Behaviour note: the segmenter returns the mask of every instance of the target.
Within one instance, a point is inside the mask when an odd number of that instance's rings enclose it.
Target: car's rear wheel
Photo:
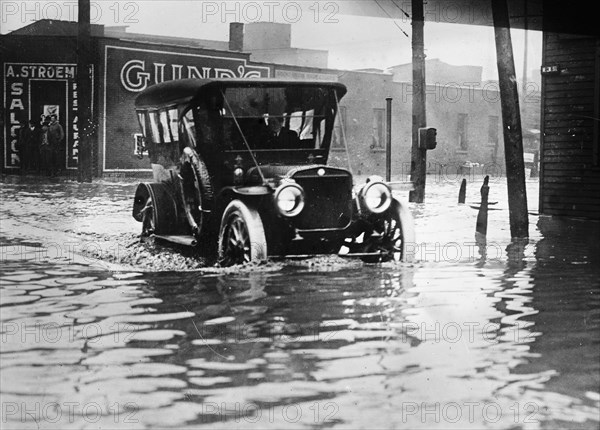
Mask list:
[[[239,200],[233,200],[224,211],[219,232],[218,249],[218,257],[220,266],[229,266],[248,263],[252,261],[259,261],[267,259],[267,244],[263,224],[259,214],[255,209],[249,207]]]
[[[147,197],[146,202],[142,211],[142,236],[149,236],[155,233],[156,229],[156,217],[155,213],[154,202],[151,196]]]
[[[394,199],[385,216],[378,221],[373,231],[366,235],[364,242],[364,252],[373,253],[377,253],[377,255],[362,257],[363,261],[370,263],[392,261],[400,261],[409,262],[413,260],[412,250],[415,240],[414,225],[414,221],[410,212],[407,207],[403,206],[398,200]]]
[[[135,194],[133,211],[132,215],[137,221],[142,223],[142,236],[149,236],[153,234],[173,234],[179,229],[178,220],[179,218],[177,204],[170,185],[163,183],[143,183],[138,186]]]

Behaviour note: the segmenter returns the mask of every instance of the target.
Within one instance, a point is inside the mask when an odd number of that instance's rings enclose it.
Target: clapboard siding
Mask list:
[[[555,143],[559,144],[561,143],[572,144],[572,143],[584,145],[589,142],[593,146],[593,134],[574,133],[570,132],[565,128],[562,132],[551,135],[547,135],[545,142],[550,143]]]
[[[541,123],[542,131],[540,165],[540,212],[544,214],[581,217],[600,219],[600,169],[597,158],[598,137],[594,119],[598,117],[598,66],[598,37],[573,37],[548,33],[544,33],[543,66],[558,66],[560,72],[556,74],[547,74],[542,76],[542,102]]]
[[[586,98],[590,95],[587,89],[583,87],[580,91],[570,86],[567,90],[547,91],[546,94],[546,101],[557,99],[570,98],[576,98],[581,97]]]

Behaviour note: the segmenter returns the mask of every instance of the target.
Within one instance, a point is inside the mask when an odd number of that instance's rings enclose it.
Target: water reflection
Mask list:
[[[598,224],[540,219],[532,228],[532,240],[498,245],[508,228],[491,217],[487,238],[473,238],[476,212],[467,207],[447,209],[455,193],[441,193],[445,198],[422,207],[418,223],[428,246],[439,241],[469,242],[469,253],[458,259],[423,258],[416,265],[282,265],[276,270],[250,270],[234,273],[105,271],[86,264],[37,259],[3,258],[0,270],[0,382],[3,427],[12,428],[239,428],[547,428],[598,427],[600,406],[599,298],[600,257]],[[432,220],[444,216],[468,221],[439,227]],[[123,188],[115,187],[114,197],[102,196],[118,203]],[[52,203],[67,212],[66,198]],[[13,217],[26,206],[13,205]],[[33,249],[41,244],[21,241]]]

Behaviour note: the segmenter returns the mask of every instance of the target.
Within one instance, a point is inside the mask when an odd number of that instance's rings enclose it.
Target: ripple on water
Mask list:
[[[42,298],[38,295],[15,295],[13,296],[2,296],[2,299],[0,301],[0,307],[9,307],[13,305],[26,304],[32,303]]]
[[[598,392],[598,273],[597,253],[583,246],[581,240],[571,235],[562,243],[549,235],[526,246],[524,258],[505,254],[505,245],[489,248],[487,259],[464,259],[457,262],[422,261],[414,265],[370,265],[337,263],[335,272],[320,264],[280,265],[257,274],[256,268],[215,270],[210,275],[177,273],[159,274],[97,271],[81,265],[20,260],[10,255],[0,269],[0,298],[3,335],[1,399],[34,409],[36,403],[61,402],[98,403],[104,415],[92,424],[79,414],[73,422],[58,421],[53,428],[115,427],[110,405],[128,405],[136,421],[123,427],[232,428],[332,427],[359,428],[536,428],[597,427],[600,396]],[[455,186],[451,198],[436,193],[428,205],[417,206],[417,225],[427,243],[472,241],[476,210],[455,207]],[[76,204],[41,188],[50,223],[75,214],[88,226],[102,214],[88,212],[92,206],[83,198]],[[113,186],[92,204],[109,200],[114,204],[101,207],[102,213],[130,212],[130,198],[136,186],[125,191]],[[463,407],[456,423],[436,419],[431,411],[454,403]],[[20,332],[9,334],[23,324],[53,326],[37,340],[30,334],[24,343]],[[42,416],[34,413],[23,422],[8,416],[8,427],[49,426]],[[484,419],[481,407],[487,404],[498,405],[504,414],[495,424]],[[490,241],[504,239],[509,229],[490,216]],[[537,407],[533,423],[523,423],[529,404]],[[476,402],[476,414],[470,422],[466,403]],[[297,410],[302,412],[296,423],[284,418]],[[416,405],[413,415],[402,414],[405,404]],[[30,204],[41,204],[32,192]],[[236,412],[236,408],[250,405],[254,408]],[[32,302],[9,303],[25,297]],[[116,223],[108,228],[122,228],[126,223]],[[262,418],[254,405],[264,409]],[[75,186],[68,195],[78,195]],[[515,407],[521,414],[515,422]]]
[[[171,350],[155,348],[119,348],[100,352],[94,356],[89,357],[82,361],[84,365],[123,365],[133,363],[148,362],[153,357],[168,355],[174,353]]]

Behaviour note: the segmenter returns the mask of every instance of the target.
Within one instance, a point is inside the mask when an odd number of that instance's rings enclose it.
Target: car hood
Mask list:
[[[266,165],[260,166],[261,171],[265,178],[265,179],[278,181],[285,178],[293,178],[298,176],[307,177],[315,177],[350,176],[350,173],[345,169],[315,164],[313,165]],[[257,168],[255,167],[250,169],[247,174],[250,181],[259,180],[260,182],[260,175]]]

